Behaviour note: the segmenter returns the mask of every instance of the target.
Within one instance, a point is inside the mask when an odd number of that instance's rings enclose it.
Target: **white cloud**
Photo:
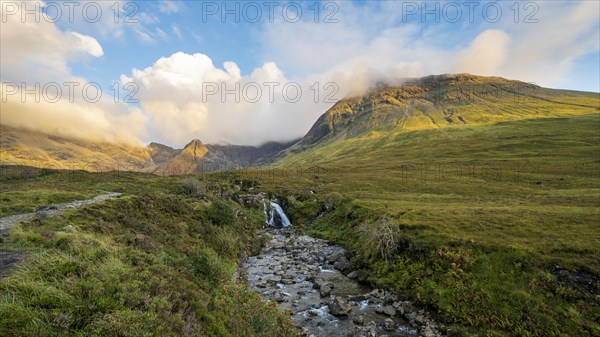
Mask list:
[[[501,30],[486,30],[478,35],[469,45],[468,47],[459,52],[456,56],[454,65],[451,71],[461,73],[466,72],[481,75],[494,75],[498,73],[498,69],[506,63],[509,52],[509,48],[510,38],[507,33]]]
[[[167,38],[167,36],[166,32],[161,29],[157,27],[155,31],[157,36],[164,40],[168,39]]]
[[[138,30],[135,30],[135,32],[138,37],[142,42],[149,43],[154,43],[156,42],[149,32],[144,30],[140,30],[142,29]]]
[[[95,57],[100,57],[104,55],[103,49],[96,39],[89,36],[83,35],[76,32],[69,32],[75,38],[73,41],[75,46],[79,46],[79,49],[83,50],[91,55]]]
[[[454,72],[468,72],[483,75],[494,75],[534,82],[546,86],[559,87],[567,83],[566,78],[578,57],[600,50],[600,34],[599,21],[600,2],[594,1],[562,2],[537,2],[539,9],[534,17],[539,23],[524,23],[526,15],[531,13],[532,7],[527,12],[522,8],[516,24],[509,3],[500,3],[504,14],[498,23],[488,23],[481,17],[469,24],[466,12],[461,22],[449,23],[442,18],[439,24],[433,22],[433,15],[426,23],[401,23],[402,2],[387,2],[367,6],[349,2],[338,2],[340,11],[337,16],[339,23],[330,24],[318,23],[308,20],[296,23],[288,23],[283,20],[264,25],[261,42],[264,58],[276,60],[281,68],[291,72],[293,76],[307,74],[326,76],[332,72],[348,74],[354,74],[358,81],[368,85],[383,79],[391,82],[405,76],[418,76]],[[354,83],[357,88],[364,85]]]
[[[183,39],[183,36],[181,31],[177,25],[176,24],[172,24],[171,28],[173,33],[181,40]]]
[[[94,36],[106,40],[121,40],[125,39],[127,30],[143,24],[139,19],[141,14],[137,4],[123,0],[116,0],[112,1],[64,2],[48,2],[49,5],[48,10],[53,16],[57,13],[57,7],[61,14],[57,19],[56,23],[67,30],[77,31],[83,34]],[[42,6],[46,6],[41,0]]]
[[[511,15],[505,15],[499,23],[420,24],[400,23],[400,2],[389,1],[372,5],[358,5],[351,2],[339,2],[339,23],[327,24],[307,21],[290,24],[285,22],[265,23],[259,41],[264,63],[247,74],[233,61],[216,67],[208,55],[179,53],[158,59],[152,66],[122,76],[122,82],[133,81],[138,84],[141,110],[103,100],[91,105],[77,96],[75,103],[19,103],[14,94],[3,106],[2,122],[68,136],[134,142],[148,134],[150,139],[167,142],[172,145],[183,145],[194,137],[210,143],[258,144],[273,140],[289,140],[303,135],[319,115],[333,104],[323,100],[331,90],[327,83],[336,83],[339,89],[334,98],[358,94],[380,81],[399,83],[402,78],[453,72],[469,72],[484,75],[495,75],[535,82],[541,85],[559,87],[564,83],[578,58],[600,49],[599,2],[556,3],[539,2],[538,24],[514,23]],[[127,26],[121,22],[102,21],[96,24],[83,23],[72,25],[73,31],[62,30],[43,20],[39,23],[20,23],[19,15],[9,16],[11,21],[1,26],[2,82],[73,81],[84,83],[85,79],[74,76],[69,69],[69,63],[104,56],[104,50],[90,32],[98,28],[103,38],[122,38],[126,30],[132,32],[142,41],[153,44],[172,33],[182,40],[182,31],[177,24],[161,28],[154,26],[161,21],[157,15],[141,12],[136,17],[140,23]],[[263,96],[255,102],[243,97],[237,103],[233,94],[222,97],[222,88],[248,88],[251,96],[257,84]],[[284,98],[282,86],[296,82],[301,86],[302,95],[296,103]],[[167,14],[180,12],[182,3],[165,1],[158,4],[160,12]],[[202,91],[206,83],[217,83],[219,91],[203,100]],[[269,87],[264,84],[276,82],[273,102],[269,101]],[[188,29],[187,34],[202,44],[203,37]],[[108,7],[114,2],[100,2],[107,13],[112,13]],[[320,92],[315,104],[315,89]]]
[[[0,103],[2,110],[1,124],[24,129],[73,138],[101,142],[122,143],[134,145],[141,145],[139,136],[144,134],[145,117],[140,109],[130,109],[124,104],[116,104],[107,100],[95,103],[87,103],[79,97],[71,104],[66,97],[56,102],[49,102],[42,98],[37,103],[31,95],[22,101],[20,91],[15,94],[7,95],[5,100]],[[1,84],[6,87],[6,82]]]
[[[2,63],[2,80],[36,81],[49,80],[56,78],[67,78],[71,75],[67,62],[89,57],[99,57],[103,55],[102,47],[94,38],[74,32],[61,31],[53,24],[41,18],[37,24],[31,15],[29,20],[21,21],[21,9],[19,5],[16,13],[12,15],[3,12],[8,6],[1,6],[0,15],[7,20],[2,23],[0,34],[2,45],[0,49],[0,56]],[[14,2],[15,6],[21,4]]]
[[[542,85],[553,87],[561,87],[569,81],[568,76],[578,58],[589,53],[598,52],[600,48],[600,1],[574,1],[565,3],[543,2],[537,2],[540,7],[537,15],[538,23],[516,25],[507,23],[503,28],[512,38],[508,56],[509,60],[499,71],[504,76],[535,82]]]
[[[538,25],[514,24],[509,17],[494,25],[479,22],[450,34],[448,25],[434,25],[398,24],[399,14],[391,8],[398,5],[384,3],[374,7],[353,5],[345,2],[340,8],[340,22],[336,24],[315,23],[309,20],[290,24],[283,21],[265,25],[261,41],[264,59],[278,61],[266,63],[244,77],[236,63],[227,62],[220,68],[214,65],[208,55],[178,53],[158,60],[154,65],[143,70],[133,70],[130,80],[140,84],[141,106],[150,118],[149,132],[170,144],[181,145],[194,137],[210,143],[223,142],[242,144],[258,144],[271,140],[287,140],[301,136],[308,130],[317,117],[333,104],[324,102],[326,83],[334,82],[339,88],[336,98],[360,94],[380,81],[398,85],[404,78],[454,72],[467,72],[483,75],[495,75],[530,81],[549,86],[560,86],[562,77],[571,67],[570,62],[579,56],[598,49],[597,32],[593,30],[599,19],[591,13],[598,4],[561,5],[548,10],[539,19],[547,23]],[[280,98],[271,103],[264,99],[256,103],[249,103],[243,99],[237,104],[232,95],[223,98],[219,95],[210,96],[206,102],[202,102],[202,84],[209,82],[221,83],[232,89],[237,82],[242,88],[249,83],[279,82],[283,85],[293,80],[301,84],[304,94],[300,102],[290,103],[282,99],[281,86],[274,96]],[[320,103],[313,103],[313,93],[308,87],[317,82],[320,92]]]
[[[299,83],[289,81],[275,63],[267,62],[247,76],[242,76],[238,65],[233,62],[225,62],[222,68],[216,67],[208,56],[203,54],[188,54],[180,52],[167,57],[159,59],[155,64],[142,70],[134,69],[130,77],[122,76],[121,82],[136,82],[140,89],[137,97],[143,110],[149,117],[149,132],[160,140],[175,145],[183,145],[193,138],[198,138],[207,143],[258,144],[275,140],[289,140],[298,136],[307,130],[314,121],[331,103],[323,102],[323,95],[315,102],[315,92],[310,90],[309,86],[315,84],[304,81]],[[296,102],[296,86],[300,86],[301,95]],[[319,90],[324,90],[321,83]]]
[[[95,103],[89,103],[83,95],[82,88],[88,83],[85,79],[72,75],[68,63],[83,59],[103,56],[103,49],[95,38],[75,32],[60,31],[55,25],[42,19],[37,24],[34,19],[21,22],[19,11],[16,15],[5,15],[7,21],[2,23],[0,35],[2,46],[0,53],[2,75],[1,124],[70,137],[137,144],[144,131],[144,120],[142,112],[136,109],[131,109],[123,103],[117,104],[106,96]],[[25,83],[28,90],[35,89],[37,84],[36,96],[31,94],[22,96],[20,90],[21,83]],[[65,82],[77,83],[72,96]],[[51,90],[44,92],[43,88],[52,84]],[[63,96],[55,96],[57,86]],[[91,90],[90,98],[95,96]]]
[[[65,2],[61,1],[45,3],[41,1],[35,0],[48,10],[51,16],[55,16],[58,8],[61,14],[56,21],[57,27],[69,31],[76,31],[85,35],[92,36],[105,42],[126,41],[132,36],[146,43],[155,43],[156,39],[161,37],[157,26],[160,24],[160,17],[154,10],[162,8],[167,11],[158,11],[162,13],[175,13],[185,7],[180,2],[172,1],[163,1],[167,4],[161,3],[157,6],[125,0],[101,1],[94,1],[90,0]],[[31,4],[27,4],[27,8],[34,8]],[[25,1],[29,3],[34,1]]]
[[[184,7],[184,6],[180,1],[172,0],[161,0],[159,3],[159,11],[162,13],[171,14],[180,12]]]
[[[191,32],[191,34],[195,41],[199,44],[200,44],[204,42],[204,40],[203,36],[195,32]]]

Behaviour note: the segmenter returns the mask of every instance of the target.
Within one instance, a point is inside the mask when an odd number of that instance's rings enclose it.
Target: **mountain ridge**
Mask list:
[[[506,79],[501,77],[487,77],[468,74],[446,74],[407,79],[397,86],[381,85],[368,91],[362,96],[348,97],[341,100],[320,116],[302,139],[279,155],[277,159],[340,139],[351,138],[372,130],[384,128],[394,124],[404,131],[412,131],[464,125],[490,124],[496,122],[561,116],[565,114],[577,114],[577,110],[599,109],[600,101],[596,93],[544,88],[532,83]],[[572,111],[548,111],[547,107],[539,107],[538,100],[574,109]],[[594,95],[598,100],[596,105],[580,103],[592,100]],[[555,96],[565,97],[565,101],[555,100]]]
[[[383,132],[405,132],[471,125],[493,124],[499,122],[582,114],[600,110],[598,93],[543,88],[534,84],[497,77],[487,77],[468,74],[443,74],[403,80],[401,85],[393,86],[381,83],[360,96],[343,98],[321,115],[303,137],[289,142],[270,142],[257,146],[204,144],[200,139],[193,139],[180,150],[154,141],[143,147],[88,142],[14,128],[3,125],[0,137],[0,163],[5,164],[18,164],[55,167],[64,166],[68,168],[98,171],[114,169],[140,171],[161,175],[177,175],[204,172],[211,172],[267,165],[323,145],[376,131]]]

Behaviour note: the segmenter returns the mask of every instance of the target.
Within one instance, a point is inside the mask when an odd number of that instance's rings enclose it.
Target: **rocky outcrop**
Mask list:
[[[179,175],[197,173],[207,173],[228,170],[237,170],[269,163],[277,154],[291,145],[296,142],[282,143],[272,142],[259,146],[217,145],[203,144],[199,139],[194,139],[183,148],[179,150],[157,143],[152,143],[147,146],[156,166],[150,169],[150,172],[161,175]]]

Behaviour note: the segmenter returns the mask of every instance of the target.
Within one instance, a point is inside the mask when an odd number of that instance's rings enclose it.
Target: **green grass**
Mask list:
[[[71,170],[55,170],[41,169],[24,166],[6,166],[0,166],[0,216],[5,216],[20,213],[34,212],[38,207],[48,205],[90,198],[97,195],[109,192],[122,192],[136,194],[148,192],[160,192],[169,193],[182,191],[181,179],[177,177],[163,177],[159,179],[154,175],[129,172],[116,172],[93,173]]]
[[[90,191],[73,192],[67,191],[60,191],[52,189],[45,189],[39,188],[34,191],[25,191],[3,192],[0,198],[0,217],[21,213],[30,213],[35,211],[39,206],[46,205],[58,204],[76,200],[88,199],[96,195],[97,193]]]
[[[250,291],[246,284],[233,279],[239,260],[261,245],[254,232],[263,222],[262,209],[243,209],[238,204],[216,197],[211,190],[196,198],[184,194],[180,178],[163,178],[127,173],[125,181],[115,181],[107,174],[81,174],[81,179],[60,185],[64,189],[71,189],[75,194],[92,181],[97,181],[89,191],[116,189],[129,192],[120,198],[70,211],[57,218],[36,219],[13,228],[2,248],[24,251],[28,256],[18,264],[13,274],[0,280],[0,336],[290,336],[296,333],[289,319],[275,305],[262,302],[257,293]],[[32,181],[11,181],[14,195],[27,195],[27,186],[48,187],[64,178],[68,172],[55,172],[49,175],[38,176]],[[210,186],[221,195],[228,184],[216,182]],[[36,202],[46,203],[48,199],[28,200],[36,208]]]
[[[392,288],[437,312],[442,321],[448,322],[456,335],[523,336],[584,336],[600,334],[598,296],[600,289],[600,114],[496,123],[492,125],[466,126],[423,131],[405,132],[393,126],[336,142],[285,158],[268,176],[261,179],[263,188],[282,196],[293,195],[287,204],[293,219],[301,222],[325,212],[309,229],[311,233],[345,245],[357,253],[356,265],[369,272],[371,282]],[[359,229],[363,223],[374,228],[382,215],[388,215],[397,230],[397,243],[393,261],[386,262],[374,247],[365,245]],[[257,172],[248,171],[247,176],[258,176]]]
[[[280,198],[295,225],[310,224],[307,231],[341,244],[355,252],[354,263],[368,281],[392,289],[430,309],[448,326],[450,336],[599,336],[600,242],[600,116],[597,112],[597,96],[589,94],[578,108],[534,99],[524,105],[515,101],[504,114],[510,114],[523,105],[527,110],[511,121],[479,120],[471,125],[408,132],[401,123],[295,154],[270,168],[213,174],[203,184],[134,173],[92,173],[34,170],[24,175],[17,167],[3,168],[0,183],[3,215],[34,209],[45,204],[83,198],[108,191],[125,191],[124,198],[88,207],[56,219],[38,220],[14,229],[9,238],[10,246],[38,250],[20,265],[15,275],[0,281],[0,331],[27,336],[49,331],[48,335],[152,335],[156,331],[163,335],[284,335],[290,332],[287,319],[236,283],[225,284],[242,252],[257,249],[252,232],[262,220],[261,209],[245,209],[230,201],[237,194],[271,192]],[[456,107],[466,120],[489,116],[507,107],[506,102],[487,102]],[[392,225],[393,244],[386,259],[370,236],[386,222]],[[233,182],[240,179],[260,181],[252,192]],[[562,101],[581,104],[581,97],[558,93]],[[76,233],[64,232],[69,223],[78,229]]]

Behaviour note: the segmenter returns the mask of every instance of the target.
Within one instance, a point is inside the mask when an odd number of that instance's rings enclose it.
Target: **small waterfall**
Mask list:
[[[287,227],[291,226],[291,222],[283,210],[280,205],[272,201],[269,201],[269,208],[265,202],[264,205],[264,211],[267,218],[266,223],[271,226],[276,227]]]

